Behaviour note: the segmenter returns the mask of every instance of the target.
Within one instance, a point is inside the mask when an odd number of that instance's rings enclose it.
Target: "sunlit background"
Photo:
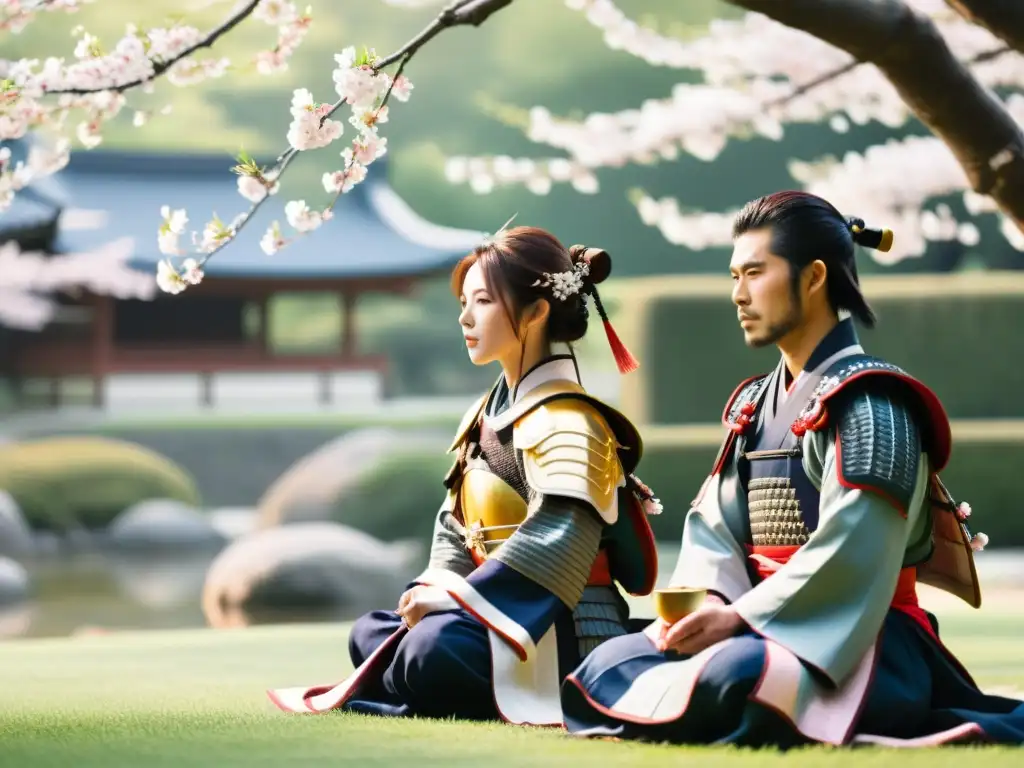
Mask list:
[[[838,132],[827,124],[788,125],[782,139],[736,139],[712,162],[689,156],[598,171],[599,191],[559,184],[542,196],[514,184],[480,194],[445,174],[453,155],[551,156],[524,135],[527,110],[539,104],[564,117],[624,109],[664,95],[691,75],[611,50],[582,14],[552,0],[520,0],[478,29],[454,29],[418,53],[407,71],[416,88],[383,128],[390,151],[339,204],[334,221],[273,257],[260,250],[257,238],[287,199],[322,200],[321,173],[337,162],[333,148],[301,156],[245,236],[225,250],[201,285],[175,297],[154,292],[160,206],[187,207],[196,227],[213,211],[226,220],[246,207],[229,170],[239,149],[268,160],[284,149],[291,91],[300,86],[329,101],[334,53],[350,42],[389,52],[416,33],[435,12],[362,1],[313,3],[313,29],[283,74],[262,77],[239,69],[195,88],[162,84],[105,127],[99,148],[75,151],[67,169],[26,191],[0,219],[0,242],[54,254],[93,254],[98,272],[127,251],[142,278],[53,291],[36,327],[0,326],[0,638],[58,636],[126,630],[351,619],[372,608],[392,607],[406,582],[423,567],[449,457],[444,452],[463,411],[499,374],[468,364],[446,278],[451,267],[480,237],[509,219],[550,229],[565,242],[602,246],[614,257],[613,277],[601,290],[618,331],[642,363],[639,372],[619,377],[599,325],[579,347],[585,385],[635,419],[647,443],[638,474],[660,496],[666,511],[653,522],[661,544],[662,584],[673,566],[684,515],[718,449],[720,410],[736,383],[773,365],[773,353],[744,348],[729,301],[728,248],[675,246],[637,212],[637,189],[707,211],[727,211],[760,194],[796,185],[788,162],[832,156],[925,131],[915,120],[896,130],[873,121]],[[1009,611],[1023,584],[1019,470],[1024,463],[1024,342],[1024,257],[979,216],[980,236],[931,241],[923,255],[884,266],[863,253],[858,266],[882,324],[861,337],[868,350],[903,366],[937,390],[953,421],[956,442],[945,485],[973,507],[972,527],[990,535],[990,549],[977,556],[989,612]],[[180,13],[202,29],[222,19],[226,4],[104,1],[71,16],[56,13],[4,41],[6,58],[69,53],[79,23],[104,40],[117,40],[129,19],[144,27]],[[635,20],[681,40],[703,36],[714,18],[739,18],[737,9],[713,0],[623,2]],[[225,38],[216,49],[242,65],[273,31],[253,23]],[[926,605],[946,614],[970,609],[924,589]],[[132,125],[134,108],[153,112],[143,126]],[[954,194],[946,203],[971,222]]]

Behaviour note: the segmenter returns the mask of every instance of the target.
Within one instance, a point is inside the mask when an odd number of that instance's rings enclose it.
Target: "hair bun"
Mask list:
[[[856,217],[848,217],[846,221],[854,242],[862,246],[886,252],[891,249],[894,237],[892,230],[867,228],[863,219]]]
[[[589,267],[588,281],[596,285],[607,279],[611,272],[612,265],[610,256],[605,250],[581,245],[573,245],[568,249],[573,265],[583,260]]]

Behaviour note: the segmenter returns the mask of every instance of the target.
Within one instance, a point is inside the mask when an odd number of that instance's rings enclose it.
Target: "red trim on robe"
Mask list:
[[[913,620],[938,643],[939,639],[925,611],[920,607],[916,590],[916,568],[911,566],[901,569],[890,607],[903,613]],[[775,563],[779,567],[772,567],[757,559],[753,560],[758,574],[764,581],[785,564],[802,547],[795,545],[761,546],[746,545],[751,555],[758,555]]]

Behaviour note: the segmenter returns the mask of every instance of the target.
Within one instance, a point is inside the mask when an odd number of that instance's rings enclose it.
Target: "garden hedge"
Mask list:
[[[0,488],[6,489],[17,502],[31,527],[39,529],[62,530],[78,526],[97,528],[105,526],[119,513],[136,502],[152,498],[167,498],[198,506],[200,499],[195,483],[186,471],[161,455],[130,442],[96,437],[77,436],[45,438],[0,446]]]

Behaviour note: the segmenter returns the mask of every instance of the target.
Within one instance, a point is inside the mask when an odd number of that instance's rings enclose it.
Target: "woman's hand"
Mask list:
[[[400,597],[396,613],[401,616],[408,627],[412,628],[425,616],[433,612],[456,609],[458,605],[446,591],[434,586],[416,585],[408,590]]]

